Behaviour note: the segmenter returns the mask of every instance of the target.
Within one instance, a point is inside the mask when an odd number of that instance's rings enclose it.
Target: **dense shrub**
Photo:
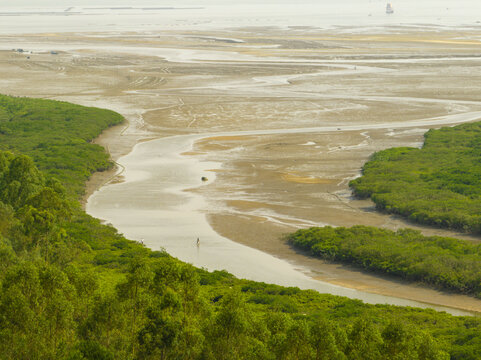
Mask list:
[[[350,228],[337,227],[312,228],[298,231],[290,235],[288,239],[289,243],[298,248],[308,250],[311,254],[325,259],[338,261],[351,264],[380,273],[392,275],[413,281],[418,281],[448,290],[470,294],[481,298],[481,245],[452,238],[433,236],[428,237],[424,236],[418,231],[410,229],[402,229],[395,232],[384,229],[362,226],[355,226]]]
[[[378,209],[392,213],[399,214],[415,222],[477,233],[481,233],[481,121],[429,131],[425,135],[425,142],[422,149],[408,148],[394,148],[378,152],[363,166],[363,176],[350,182],[355,194],[360,197],[371,197]]]

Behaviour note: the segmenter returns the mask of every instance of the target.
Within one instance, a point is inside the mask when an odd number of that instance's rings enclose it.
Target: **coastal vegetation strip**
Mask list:
[[[89,143],[101,130],[123,120],[119,114],[59,102],[20,98],[1,97],[1,146],[0,161],[0,359],[58,359],[73,360],[96,359],[400,359],[479,359],[481,355],[481,319],[474,317],[457,317],[431,310],[368,304],[346,298],[238,279],[223,271],[209,272],[181,262],[162,251],[152,251],[136,242],[126,239],[114,229],[85,214],[78,203],[85,179],[94,171],[112,166],[103,149]]]
[[[63,183],[71,197],[77,198],[83,193],[86,181],[93,172],[109,169],[112,165],[108,155],[102,147],[91,143],[106,128],[124,122],[123,116],[110,110],[81,106],[65,102],[49,100],[25,98],[16,98],[0,95],[0,150],[8,150],[30,156],[41,171],[49,177],[54,177]]]
[[[415,222],[481,234],[481,121],[428,131],[425,135],[425,142],[423,148],[393,148],[375,153],[364,166],[362,176],[350,182],[355,194],[360,198],[370,197],[379,210],[401,215]]]
[[[451,238],[435,236],[423,236],[419,231],[410,229],[401,229],[396,231],[364,226],[356,226],[349,228],[340,227],[336,228],[329,227],[302,229],[288,236],[288,240],[294,247],[308,251],[313,255],[321,258],[350,264],[382,274],[392,275],[407,280],[421,282],[446,290],[468,294],[481,298],[481,244],[474,244],[470,242]]]

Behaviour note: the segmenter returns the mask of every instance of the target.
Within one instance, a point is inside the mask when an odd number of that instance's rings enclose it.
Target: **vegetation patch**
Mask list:
[[[289,243],[297,248],[309,251],[313,255],[321,258],[350,264],[379,273],[391,275],[412,281],[417,281],[447,290],[468,294],[481,298],[481,245],[452,238],[433,236],[427,237],[422,235],[419,231],[410,229],[402,229],[395,232],[389,230],[364,226],[355,226],[350,228],[340,227],[336,228],[330,227],[314,228],[299,230],[288,237]]]
[[[0,95],[0,150],[8,150],[15,153],[27,155],[33,158],[39,169],[49,177],[54,177],[60,181],[67,190],[68,194],[76,199],[83,194],[85,183],[92,173],[108,169],[112,166],[109,156],[102,147],[91,143],[105,128],[124,122],[123,117],[117,113],[108,110],[90,107],[85,107],[65,102],[49,100],[25,98],[17,98]]]
[[[428,131],[425,135],[425,142],[422,149],[412,148],[393,148],[375,153],[363,168],[363,176],[350,182],[355,194],[360,197],[370,197],[375,203],[378,209],[403,216],[415,222],[481,234],[481,121]]]

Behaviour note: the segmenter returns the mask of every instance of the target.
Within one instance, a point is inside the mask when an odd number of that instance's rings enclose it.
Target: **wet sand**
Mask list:
[[[371,202],[352,199],[347,182],[359,175],[362,165],[374,151],[394,146],[421,146],[424,133],[428,128],[481,118],[479,36],[477,32],[418,32],[401,28],[398,34],[364,34],[350,35],[301,29],[287,31],[257,28],[220,32],[163,32],[146,38],[141,34],[99,36],[84,34],[56,34],[0,38],[3,49],[21,48],[36,50],[34,54],[18,54],[8,50],[0,52],[0,83],[7,94],[46,97],[113,109],[124,115],[131,125],[108,130],[96,141],[107,147],[115,160],[129,153],[134,145],[147,139],[193,134],[198,138],[179,156],[199,162],[209,181],[203,183],[197,175],[188,191],[204,200],[194,212],[207,216],[210,226],[220,235],[285,260],[308,275],[330,283],[374,293],[467,310],[481,311],[481,301],[466,296],[447,294],[361,272],[349,267],[330,264],[297,253],[283,242],[282,235],[302,227],[318,225],[348,226],[359,224],[396,228],[407,226],[418,228],[427,234],[453,235],[479,241],[461,234],[409,224],[396,217],[376,213]],[[111,173],[95,175],[88,189],[89,194],[112,177]],[[180,206],[169,194],[160,199],[166,208]],[[152,209],[154,198],[147,196],[141,202],[144,209]],[[123,217],[111,211],[103,218],[112,223]],[[243,43],[229,43],[219,39],[238,38]],[[58,55],[48,54],[49,49],[64,50]],[[202,231],[193,227],[188,234]]]

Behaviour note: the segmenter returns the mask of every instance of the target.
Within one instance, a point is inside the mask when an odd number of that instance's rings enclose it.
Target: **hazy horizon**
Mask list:
[[[59,32],[100,31],[147,31],[159,29],[201,29],[265,26],[283,27],[294,26],[309,26],[323,28],[336,26],[369,27],[407,25],[460,26],[481,26],[481,3],[473,0],[413,0],[391,1],[395,14],[389,15],[385,14],[386,0],[339,0],[335,3],[306,0],[296,3],[289,1],[269,1],[259,4],[253,0],[248,0],[241,2],[228,2],[220,0],[206,0],[164,1],[144,0],[140,2],[129,0],[104,0],[100,2],[91,0],[72,0],[59,5],[57,1],[45,0],[41,1],[21,0],[13,4],[0,4],[0,32],[5,33]]]

